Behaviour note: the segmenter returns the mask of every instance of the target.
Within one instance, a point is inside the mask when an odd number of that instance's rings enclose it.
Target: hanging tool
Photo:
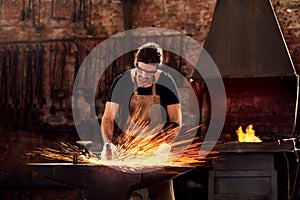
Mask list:
[[[33,104],[36,104],[37,100],[36,92],[37,84],[37,51],[35,48],[33,51],[32,49],[31,62],[31,79],[32,77],[31,82],[31,97],[30,108],[32,109]]]
[[[54,18],[54,0],[51,0],[51,18]]]
[[[94,30],[92,26],[92,0],[89,0],[89,20],[87,32],[88,35],[93,35]]]
[[[53,51],[53,49],[51,45],[50,54],[50,80],[51,96],[52,104],[51,102],[51,107],[56,107],[54,106],[55,94],[55,88],[56,90],[55,83],[56,67],[57,56],[58,52],[58,46],[56,43],[55,47],[54,51],[55,51],[54,56],[54,60],[53,65],[51,61],[52,61],[51,55]]]
[[[74,68],[72,80],[73,78],[73,82],[74,81],[76,77],[77,71],[78,70],[80,66],[79,65],[79,57],[78,59],[79,55],[79,52],[78,43],[76,39],[73,41],[73,45],[74,47],[72,48],[76,50],[73,50],[73,52],[75,59]]]
[[[20,99],[20,105],[19,105],[21,109],[20,108],[19,119],[19,126],[23,127],[23,122],[22,124],[24,117],[24,109],[25,101],[24,103],[25,95],[25,83],[26,75],[25,71],[26,67],[25,68],[26,56],[26,52],[24,48],[22,51],[22,54],[20,54],[20,61],[23,61],[21,62],[20,63],[20,72],[21,82]]]
[[[31,100],[29,110],[29,115],[28,119],[29,131],[35,131],[37,130],[37,126],[39,122],[39,113],[37,105],[38,105],[38,100],[40,96],[39,91],[39,86],[40,84],[39,79],[40,67],[39,63],[40,57],[40,48],[35,47],[32,52],[31,58],[32,72],[33,77],[32,78],[31,83],[32,87],[31,96]]]
[[[79,6],[77,14],[77,19],[80,20],[83,12],[82,9],[83,11],[83,0],[80,0],[79,2]]]
[[[19,57],[20,51],[19,53],[19,48],[15,45],[12,51],[11,59],[12,67],[12,74],[11,93],[12,91],[11,95],[12,101],[11,99],[12,107],[12,116],[11,123],[12,121],[12,126],[14,130],[18,130],[19,126],[20,112],[19,108],[18,108],[20,104],[20,86],[18,81],[19,75],[19,68],[20,62],[19,64],[20,59]]]
[[[66,61],[67,59],[67,55],[70,55],[71,51],[71,43],[70,41],[68,42],[63,41],[63,45],[65,48],[65,58],[63,68],[64,66],[64,70],[63,81],[64,79],[63,86],[63,90],[65,91],[65,95],[64,102],[65,100],[66,111],[69,112],[71,111],[71,104],[70,99],[71,91],[70,86],[71,82],[69,74],[66,74],[67,65]]]
[[[28,5],[25,9],[25,17],[28,19],[30,19],[31,13],[31,5],[32,1],[31,3],[32,0],[28,0]]]
[[[65,84],[64,85],[65,81],[65,72],[66,58],[66,54],[67,48],[64,42],[62,42],[63,50],[61,51],[60,64],[61,75],[59,91],[58,96],[57,96],[60,100],[60,109],[62,109],[63,99],[64,99],[66,95],[65,86],[64,88]]]
[[[32,24],[34,28],[35,26],[35,5],[34,0],[32,0]]]
[[[31,60],[32,49],[31,51],[29,46],[29,50],[26,53],[26,65],[24,69],[26,72],[25,71],[24,84],[25,89],[24,92],[24,96],[23,105],[24,103],[22,114],[22,125],[21,125],[23,129],[28,130],[29,126],[28,125],[28,120],[30,116],[30,111],[32,100],[32,59]]]
[[[125,30],[129,30],[132,29],[132,18],[133,8],[133,4],[134,0],[122,0],[122,4],[123,16],[124,26]]]
[[[91,30],[92,26],[92,0],[90,0],[89,3],[89,27]]]
[[[25,0],[22,0],[22,11],[21,9],[20,17],[21,21],[24,21],[25,19]]]
[[[34,50],[33,59],[32,57],[33,63],[32,61],[33,67],[32,65],[33,71],[33,101],[31,105],[31,109],[33,108],[32,105],[37,105],[38,100],[39,96],[39,90],[38,92],[39,85],[39,81],[38,83],[39,77],[38,78],[39,74],[39,50],[40,49],[36,48]]]
[[[6,70],[7,74],[6,73],[7,77],[7,86],[6,103],[7,108],[10,105],[11,101],[11,91],[12,75],[12,71],[11,54],[12,54],[11,50],[9,50],[7,51],[6,60],[6,66],[7,72]]]
[[[82,6],[83,4],[83,24],[85,30],[87,28],[86,19],[87,16],[86,11],[86,5],[84,0]]]
[[[9,92],[8,97],[8,105],[11,109],[15,111],[17,107],[18,102],[17,91],[18,90],[17,79],[18,72],[17,70],[19,63],[18,64],[19,58],[19,52],[17,47],[15,46],[9,46],[8,63],[10,72],[9,75],[9,84],[8,88]]]
[[[22,89],[19,84],[21,82],[22,83],[22,77],[19,76],[23,75],[19,73],[20,66],[20,62],[19,64],[20,59],[19,56],[19,52],[17,48],[15,51],[15,60],[18,62],[14,64],[15,66],[15,73],[14,71],[15,76],[13,82],[14,80],[15,93],[14,91],[13,100],[13,104],[15,109],[17,109],[21,102],[20,95],[20,91],[21,93]],[[21,79],[21,81],[20,81],[20,77]]]
[[[49,52],[49,75],[50,73],[49,82],[50,89],[51,95],[50,93],[50,98],[52,98],[52,94],[53,84],[52,86],[53,82],[53,80],[52,69],[53,71],[52,66],[52,57],[53,49],[52,45],[50,45]]]
[[[38,25],[40,25],[41,15],[41,0],[38,0]]]
[[[5,86],[5,74],[4,59],[5,57],[3,52],[0,52],[1,59],[0,68],[1,66],[0,70],[1,69],[0,79],[1,77],[0,82],[1,83],[0,86],[1,86],[0,89],[0,95],[1,93],[0,97],[1,111],[4,103]]]
[[[1,69],[0,73],[1,71],[0,76],[0,103],[2,108],[4,98],[3,95],[4,93],[5,95],[4,87],[5,89],[4,85],[5,81],[4,82],[5,77],[4,74],[5,76],[4,70],[5,72],[4,67],[4,57],[3,52],[0,52],[0,71]]]
[[[3,111],[5,111],[7,107],[8,103],[9,93],[9,87],[10,87],[9,83],[10,77],[9,60],[8,58],[9,52],[7,49],[5,53],[4,51],[2,66],[2,69],[3,85],[4,88],[3,91],[4,96],[2,102],[2,107]]]
[[[19,52],[18,47],[15,47],[12,52],[11,57],[11,68],[12,72],[11,77],[11,96],[12,100],[11,101],[13,105],[14,109],[16,109],[20,102],[19,97],[19,88],[17,80],[18,79],[18,75],[19,57]]]
[[[43,46],[41,46],[38,57],[38,67],[39,71],[37,75],[38,77],[38,88],[39,86],[38,93],[38,103],[40,108],[44,108],[43,107],[46,103],[46,97],[44,95],[44,59],[45,51]]]
[[[76,16],[77,18],[76,13],[76,6],[77,8],[76,4],[76,0],[73,0],[73,11],[71,17],[71,19],[73,23],[76,22]]]
[[[13,111],[12,104],[12,96],[11,98],[12,90],[12,81],[13,77],[12,70],[12,51],[10,47],[11,46],[8,46],[8,50],[6,52],[5,64],[6,66],[6,82],[7,80],[6,86],[7,84],[5,103],[5,111],[4,109],[5,118],[3,119],[3,123],[7,128],[11,128],[12,126]]]

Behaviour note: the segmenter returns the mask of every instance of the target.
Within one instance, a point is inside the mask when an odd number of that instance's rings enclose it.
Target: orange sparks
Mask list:
[[[79,163],[86,163],[104,165],[116,166],[125,171],[133,171],[148,167],[149,168],[157,166],[195,166],[204,165],[205,161],[212,158],[217,153],[215,152],[201,153],[209,156],[203,157],[200,156],[200,152],[201,143],[193,143],[194,139],[192,130],[188,130],[180,134],[176,137],[178,131],[180,127],[166,130],[162,132],[161,126],[158,126],[149,131],[144,127],[135,127],[135,129],[129,129],[126,131],[133,131],[133,133],[125,132],[118,138],[117,150],[113,155],[111,160],[107,160],[101,159],[98,155],[94,155],[92,151],[84,154],[80,151],[80,147],[76,144],[72,144],[65,142],[59,142],[58,145],[59,149],[43,148],[38,148],[34,153],[42,156],[48,159],[58,161],[74,162],[74,156]],[[167,141],[172,141],[171,144],[171,151],[164,154],[155,154],[159,146]],[[138,136],[132,137],[136,132],[140,132]]]
[[[202,144],[196,141],[194,130],[198,129],[201,125],[185,131],[182,131],[183,127],[170,127],[164,128],[162,123],[149,130],[146,122],[141,120],[137,117],[139,111],[137,111],[137,115],[133,115],[132,121],[127,120],[128,128],[117,138],[116,150],[111,157],[111,160],[104,159],[97,155],[95,155],[91,152],[85,153],[83,154],[77,144],[75,145],[64,142],[59,143],[60,150],[58,150],[47,148],[41,148],[35,152],[49,159],[71,162],[76,158],[76,162],[81,163],[87,163],[103,165],[116,166],[122,170],[130,170],[132,171],[145,168],[149,168],[159,166],[196,166],[203,165],[207,159],[212,159],[216,152],[200,152],[200,148]]]

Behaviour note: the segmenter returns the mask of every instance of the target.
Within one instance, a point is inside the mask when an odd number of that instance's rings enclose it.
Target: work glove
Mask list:
[[[101,159],[104,160],[112,160],[113,154],[116,152],[117,148],[113,143],[107,143],[109,142],[105,143],[101,152]]]
[[[169,154],[171,150],[171,145],[170,145],[166,143],[162,143],[159,147],[154,153],[154,154],[157,158],[158,159],[164,162],[167,162],[169,159]]]

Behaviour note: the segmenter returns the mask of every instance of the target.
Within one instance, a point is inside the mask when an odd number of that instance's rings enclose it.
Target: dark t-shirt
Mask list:
[[[120,105],[115,121],[115,128],[113,140],[115,141],[119,134],[123,132],[122,130],[126,130],[126,124],[128,124],[129,114],[129,108],[131,96],[134,94],[134,84],[131,77],[131,70],[129,70],[116,77],[111,87],[107,100],[111,102],[114,102]],[[156,83],[156,94],[160,96],[161,104],[165,111],[161,110],[162,117],[168,122],[170,121],[168,116],[166,112],[167,110],[166,106],[179,103],[179,97],[177,87],[174,80],[170,75],[165,72],[161,72],[159,78]],[[137,88],[138,94],[141,95],[152,95],[152,86],[146,88]]]

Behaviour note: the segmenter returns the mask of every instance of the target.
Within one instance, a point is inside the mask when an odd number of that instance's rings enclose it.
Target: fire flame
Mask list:
[[[236,132],[238,136],[238,141],[241,142],[262,142],[259,137],[255,135],[255,130],[253,129],[253,125],[251,124],[246,127],[246,133],[243,132],[242,127],[241,125]]]

